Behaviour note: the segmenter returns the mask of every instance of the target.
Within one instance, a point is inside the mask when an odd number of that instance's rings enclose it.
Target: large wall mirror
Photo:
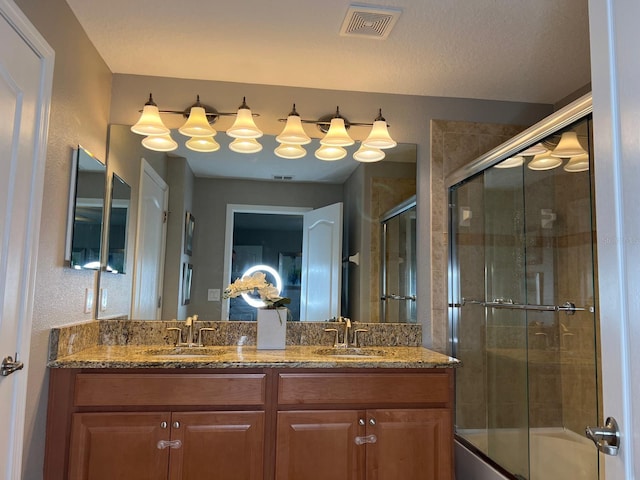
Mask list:
[[[131,202],[131,187],[121,178],[116,173],[112,174],[107,243],[107,252],[106,271],[117,274],[122,274],[127,273],[127,242],[129,231],[129,213]]]
[[[223,134],[216,136],[221,150],[208,154],[192,152],[181,145],[179,149],[167,154],[147,150],[139,144],[141,137],[132,133],[127,125],[111,125],[109,136],[109,166],[131,185],[130,231],[134,231],[147,221],[146,208],[163,200],[152,200],[147,193],[140,194],[140,178],[148,176],[145,169],[152,168],[159,194],[165,186],[168,193],[168,219],[158,231],[166,239],[156,247],[164,261],[161,266],[152,260],[147,248],[136,246],[131,293],[132,304],[136,304],[136,291],[144,291],[150,308],[144,313],[131,314],[132,309],[108,312],[108,316],[128,316],[135,319],[183,319],[197,313],[202,320],[247,320],[252,318],[251,309],[232,308],[221,295],[231,279],[251,263],[270,260],[274,268],[286,274],[286,284],[292,293],[299,289],[300,242],[282,241],[293,224],[297,230],[302,221],[289,215],[275,216],[269,210],[313,210],[339,203],[343,205],[343,228],[341,258],[340,314],[361,321],[380,321],[380,297],[381,219],[384,214],[416,193],[416,145],[403,143],[388,151],[384,161],[362,164],[351,158],[357,144],[342,161],[328,162],[316,159],[313,153],[318,146],[318,139],[308,146],[306,158],[294,160],[281,159],[272,152],[279,144],[270,136],[261,137],[262,151],[254,154],[237,154],[228,149],[229,139]],[[229,205],[245,206],[248,214],[253,208],[270,217],[238,216],[234,232],[229,233],[228,210]],[[189,266],[190,292],[183,292],[185,265]],[[186,218],[198,219],[191,227],[193,238],[186,238]],[[129,169],[126,175],[117,170],[117,165]],[[233,310],[242,312],[241,317],[233,318]],[[320,321],[328,318],[305,318]],[[144,263],[142,254],[150,257]],[[187,240],[191,248],[185,250]],[[182,137],[175,131],[174,138]],[[189,302],[183,302],[188,293]]]
[[[106,168],[104,164],[83,148],[79,146],[73,153],[66,246],[65,251],[65,259],[73,269],[100,269],[101,263],[101,252],[104,212]]]

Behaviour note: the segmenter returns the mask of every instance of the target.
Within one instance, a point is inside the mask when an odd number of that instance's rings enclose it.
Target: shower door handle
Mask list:
[[[620,434],[617,422],[613,417],[606,418],[606,423],[604,427],[586,427],[585,433],[588,438],[592,440],[598,449],[600,451],[608,455],[616,456],[618,453],[620,445]]]

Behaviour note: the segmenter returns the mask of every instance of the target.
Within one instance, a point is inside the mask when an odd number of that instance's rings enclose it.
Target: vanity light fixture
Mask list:
[[[261,151],[263,147],[255,138],[235,138],[229,145],[229,149],[237,153],[241,153],[248,154],[256,153]]]
[[[293,107],[286,120],[286,124],[282,132],[276,137],[276,141],[282,144],[273,151],[278,157],[289,159],[297,159],[306,156],[306,151],[302,146],[311,142],[311,138],[306,133],[303,128],[300,116],[296,110],[294,102]]]
[[[131,131],[137,134],[148,136],[151,135],[167,135],[171,132],[164,124],[161,119],[159,114],[159,110],[156,104],[153,100],[152,94],[149,94],[149,99],[145,104],[141,115],[136,124],[131,127]]]
[[[370,134],[362,143],[363,146],[372,148],[383,149],[388,149],[397,146],[397,142],[390,137],[387,124],[385,119],[382,115],[380,108],[379,113],[374,122]]]
[[[193,137],[189,140],[185,142],[185,146],[191,150],[204,153],[217,151],[220,149],[220,145],[216,142],[213,136],[204,136],[200,137]]]
[[[226,131],[227,135],[234,138],[251,139],[255,139],[263,136],[263,132],[257,127],[253,119],[253,116],[250,109],[246,103],[246,97],[243,97],[243,101],[237,112],[236,119],[231,128]]]
[[[296,159],[303,158],[307,153],[305,149],[301,145],[289,144],[284,143],[274,149],[274,153],[278,156],[282,158],[289,159]]]
[[[197,102],[190,108],[190,112],[187,121],[178,130],[182,135],[192,137],[213,137],[218,133],[213,129],[209,123],[204,106],[200,102],[200,98],[197,94]]]
[[[545,146],[540,143],[531,146],[525,150],[520,153],[519,155],[527,157],[528,156],[533,156],[542,154],[547,152],[548,150]]]
[[[343,147],[352,145],[356,142],[348,135],[346,128],[345,119],[340,114],[338,106],[335,114],[331,119],[329,129],[324,137],[320,140],[320,144],[324,146],[336,146]]]

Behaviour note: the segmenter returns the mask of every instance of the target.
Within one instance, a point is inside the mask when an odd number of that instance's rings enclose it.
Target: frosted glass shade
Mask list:
[[[570,159],[568,163],[562,168],[568,172],[580,172],[584,171],[589,170],[589,156],[586,152],[584,154],[576,156]]]
[[[206,137],[194,137],[185,142],[185,146],[191,150],[198,152],[214,152],[220,150],[220,145],[214,140],[213,136],[208,136]]]
[[[278,147],[273,151],[276,155],[282,158],[289,159],[296,159],[301,158],[305,156],[307,152],[303,147],[299,145],[289,144],[284,143]]]
[[[549,150],[541,144],[537,143],[538,144],[533,145],[522,152],[521,151],[519,155],[526,156],[533,156],[542,154],[547,152]]]
[[[280,143],[294,145],[304,145],[311,142],[311,138],[306,133],[303,128],[300,116],[296,115],[288,115],[285,127],[280,135],[275,138]]]
[[[321,160],[328,161],[333,161],[340,160],[347,156],[347,150],[340,146],[335,146],[323,145],[315,151],[315,157]]]
[[[564,132],[561,137],[560,141],[556,148],[552,151],[551,155],[554,157],[563,158],[569,158],[580,155],[586,154],[586,151],[582,147],[577,137],[577,132]]]
[[[262,145],[258,141],[253,138],[237,138],[229,144],[229,149],[237,153],[243,153],[245,154],[256,153],[262,150]]]
[[[172,138],[169,134],[164,135],[157,135],[149,136],[143,139],[141,143],[146,148],[150,150],[164,152],[172,151],[178,149],[178,144]]]
[[[373,124],[370,134],[362,143],[364,146],[379,149],[386,149],[395,147],[398,144],[389,135],[386,121],[382,120],[376,120]]]
[[[495,168],[513,168],[522,166],[524,162],[524,160],[523,156],[515,156],[506,159],[499,163],[495,165]]]
[[[254,139],[262,136],[263,132],[256,126],[250,109],[246,108],[240,108],[237,113],[235,121],[231,128],[226,131],[227,135],[234,138]]]
[[[529,162],[528,167],[529,169],[537,171],[548,170],[556,168],[562,164],[562,160],[556,157],[552,157],[548,151],[548,152],[537,155]]]
[[[155,105],[145,105],[142,114],[136,124],[131,127],[131,131],[137,134],[144,135],[168,135],[171,131],[165,126],[160,117],[158,107]]]
[[[210,125],[207,119],[205,109],[202,107],[195,106],[191,108],[189,116],[184,125],[180,127],[178,131],[183,135],[194,137],[203,137],[207,136],[210,137],[216,135],[217,133]]]
[[[363,143],[359,149],[354,153],[353,157],[356,161],[367,163],[380,161],[385,158],[385,153],[381,149],[368,147]]]
[[[341,146],[341,147],[353,145],[355,142],[348,134],[346,130],[345,123],[343,118],[331,118],[330,127],[324,138],[320,140],[320,145],[333,146]]]

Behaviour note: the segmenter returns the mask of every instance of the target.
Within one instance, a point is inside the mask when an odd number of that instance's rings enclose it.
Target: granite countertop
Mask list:
[[[284,350],[257,350],[255,346],[211,346],[200,348],[175,347],[163,345],[108,346],[100,345],[84,349],[79,352],[53,359],[47,365],[52,368],[448,368],[460,366],[460,362],[454,358],[417,346],[368,347],[342,350],[339,356],[331,355],[336,349],[322,345],[302,346],[289,346]]]

